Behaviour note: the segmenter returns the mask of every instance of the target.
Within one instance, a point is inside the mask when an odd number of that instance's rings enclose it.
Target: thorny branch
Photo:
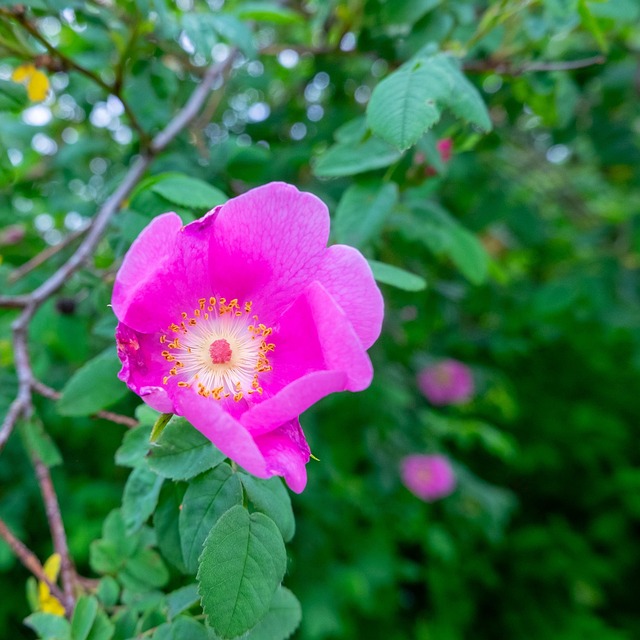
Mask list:
[[[52,595],[62,603],[65,601],[64,595],[57,585],[53,584],[46,575],[43,567],[37,557],[13,534],[4,521],[0,517],[0,536],[8,545],[16,556],[21,562],[38,580],[47,584]],[[67,614],[72,613],[67,610]]]
[[[69,551],[66,535],[60,512],[59,504],[48,467],[33,453],[32,460],[42,495],[49,527],[51,533],[55,551],[61,556],[61,580],[63,587],[63,598],[62,603],[67,613],[72,612],[75,604],[75,587],[77,577]]]
[[[0,296],[0,307],[22,309],[19,315],[12,323],[14,358],[18,381],[18,391],[0,427],[0,451],[20,418],[29,418],[33,411],[32,396],[33,390],[51,398],[57,393],[35,379],[30,362],[28,346],[28,331],[30,323],[39,307],[66,283],[69,278],[92,254],[114,215],[138,183],[157,154],[163,151],[177,135],[185,129],[199,113],[217,78],[223,75],[231,66],[235,57],[235,50],[223,62],[211,65],[184,106],[155,138],[130,168],[118,188],[102,205],[93,219],[83,240],[73,255],[49,278],[31,293],[14,296]],[[34,458],[34,464],[40,485],[55,547],[61,557],[63,592],[61,597],[68,615],[74,604],[74,588],[77,578],[69,553],[57,499],[48,469],[39,459]],[[16,538],[11,536],[11,547],[24,563],[29,559],[31,571],[38,571],[38,567],[30,560],[36,557]],[[123,416],[102,411],[100,416],[121,423]],[[0,535],[9,541],[7,537],[11,533],[0,527]]]
[[[465,71],[476,72],[487,72],[492,71],[499,74],[511,76],[516,76],[532,72],[541,72],[566,71],[580,69],[602,64],[606,63],[606,59],[603,55],[598,55],[587,58],[567,61],[535,61],[520,63],[514,63],[503,60],[485,59],[487,60],[473,60],[464,62],[463,67]]]
[[[93,414],[95,417],[103,419],[132,428],[138,426],[139,422],[135,419],[124,415],[109,411],[102,410]],[[32,390],[42,396],[53,400],[57,400],[61,397],[61,393],[39,381],[34,379],[32,382]]]

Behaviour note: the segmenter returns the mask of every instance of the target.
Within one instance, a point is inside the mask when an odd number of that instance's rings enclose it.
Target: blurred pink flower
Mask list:
[[[0,232],[0,246],[6,246],[18,244],[26,237],[26,229],[24,225],[21,224],[9,225]]]
[[[418,374],[418,384],[421,391],[432,404],[438,406],[464,403],[473,397],[475,386],[471,370],[464,364],[454,359],[446,359],[424,369]]]
[[[456,480],[452,467],[448,459],[441,455],[428,455],[414,454],[405,457],[401,463],[401,475],[404,485],[417,497],[427,502],[431,502],[450,495],[455,488]]]
[[[441,159],[445,164],[451,160],[453,148],[453,142],[451,138],[445,138],[437,141],[436,147],[440,154]]]
[[[282,475],[296,493],[304,489],[310,451],[297,419],[304,410],[329,393],[342,390],[359,391],[369,386],[374,372],[366,352],[380,334],[383,311],[382,298],[366,261],[356,249],[340,245],[326,247],[329,231],[329,211],[317,197],[282,183],[272,183],[248,192],[212,210],[206,216],[185,226],[174,212],[157,216],[133,243],[115,280],[112,305],[119,322],[116,332],[118,354],[123,364],[119,377],[149,405],[160,412],[181,414],[228,456],[257,477]]]

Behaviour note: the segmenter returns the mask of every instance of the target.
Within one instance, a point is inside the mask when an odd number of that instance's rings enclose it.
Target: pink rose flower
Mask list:
[[[452,493],[456,484],[456,479],[451,465],[446,457],[439,455],[426,455],[414,454],[405,457],[401,463],[401,475],[403,483],[412,493],[422,500],[430,502],[446,497]]]
[[[183,416],[230,458],[258,477],[284,476],[291,489],[300,493],[306,484],[306,468],[311,453],[297,418],[304,410],[329,393],[346,390],[359,391],[369,386],[374,372],[366,352],[380,334],[383,312],[382,298],[367,262],[357,250],[340,244],[326,248],[329,231],[329,211],[317,197],[282,183],[273,183],[252,190],[210,211],[202,218],[185,226],[174,212],[157,216],[132,244],[115,279],[112,305],[119,322],[116,332],[118,354],[123,364],[119,377],[153,409]]]
[[[470,369],[464,364],[454,359],[446,359],[424,369],[418,374],[418,384],[421,391],[432,404],[439,406],[464,403],[472,397],[475,389],[473,377]]]

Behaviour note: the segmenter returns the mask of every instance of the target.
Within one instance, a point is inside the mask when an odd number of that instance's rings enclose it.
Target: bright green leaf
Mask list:
[[[167,582],[169,578],[169,573],[160,556],[151,549],[145,548],[136,552],[135,556],[128,558],[125,565],[118,574],[119,579],[125,588],[135,591],[147,592],[151,589],[163,587]]]
[[[200,598],[197,589],[198,585],[194,583],[178,589],[167,595],[166,599],[167,605],[167,611],[169,619],[173,619],[181,613],[187,610],[197,603],[199,603]]]
[[[48,434],[44,429],[41,421],[37,417],[33,417],[29,420],[21,423],[21,434],[28,450],[34,452],[43,463],[48,467],[56,466],[62,463],[62,457],[56,445]]]
[[[176,480],[186,480],[214,467],[225,459],[224,455],[204,436],[181,417],[174,416],[164,430],[156,443],[152,444],[148,460],[150,468],[164,477]]]
[[[357,247],[362,247],[378,235],[398,199],[398,189],[395,183],[382,183],[378,181],[351,185],[344,194],[337,208],[334,228],[337,241]]]
[[[121,509],[127,534],[135,533],[143,525],[153,512],[157,504],[159,495],[164,479],[144,466],[138,466],[132,470],[125,485]]]
[[[105,612],[99,609],[92,627],[86,640],[111,640],[115,632],[115,627]]]
[[[74,373],[62,390],[62,394],[57,403],[58,412],[65,416],[82,416],[94,413],[114,403],[125,396],[128,392],[127,386],[116,377],[122,366],[114,347],[109,347]]]
[[[372,170],[386,167],[398,161],[403,156],[400,152],[382,139],[372,136],[360,142],[354,143],[340,142],[331,147],[317,159],[314,168],[315,176],[326,178],[348,176],[357,174]]]
[[[243,20],[253,20],[261,22],[270,22],[276,24],[291,24],[303,22],[303,16],[290,9],[271,2],[244,2],[237,8],[236,13],[237,17]]]
[[[242,488],[237,474],[233,472],[229,465],[224,463],[194,479],[190,483],[183,500],[179,518],[179,527],[184,563],[189,572],[196,573],[198,566],[198,559],[202,551],[202,546],[212,528],[221,516],[232,507],[242,503]]]
[[[388,142],[403,150],[414,144],[426,130],[430,128],[440,119],[441,113],[436,103],[436,95],[439,99],[444,89],[436,84],[425,62],[420,61],[403,66],[379,83],[373,91],[367,110],[367,121],[372,131]]]
[[[275,477],[268,479],[260,479],[245,473],[240,473],[240,478],[249,499],[253,504],[256,510],[262,512],[273,520],[279,528],[285,542],[291,541],[295,532],[295,520],[288,491],[279,477]]]
[[[294,594],[281,585],[274,595],[269,611],[247,635],[245,640],[287,640],[294,632],[300,623],[302,615],[300,604]]]
[[[208,640],[209,637],[206,628],[201,624],[192,618],[182,616],[169,623],[159,626],[152,636],[153,640]]]
[[[38,612],[30,615],[24,621],[25,625],[29,627],[35,631],[42,640],[71,640],[70,631],[71,633],[71,624],[63,617],[48,613]]]
[[[273,596],[283,577],[286,567],[286,553],[282,537],[275,523],[265,515],[255,512],[251,514],[241,506],[235,506],[220,518],[205,542],[197,578],[203,607],[210,625],[221,638],[225,639],[237,637],[252,628],[268,612]]]
[[[484,130],[491,130],[491,123],[487,109],[480,95],[473,85],[469,82],[451,57],[443,54],[437,54],[432,56],[414,58],[392,73],[379,83],[374,90],[367,108],[367,124],[376,135],[403,150],[415,144],[423,133],[439,121],[443,107],[448,107],[459,117],[478,126]]]
[[[151,190],[172,203],[193,209],[208,211],[227,201],[227,196],[220,190],[199,179],[185,175],[175,174],[169,174],[166,178],[162,179],[151,186]]]
[[[120,592],[120,588],[116,580],[110,576],[105,576],[100,581],[97,589],[96,594],[101,603],[106,607],[114,607],[117,603]]]
[[[185,483],[164,483],[156,510],[153,517],[153,523],[157,535],[159,547],[163,557],[183,573],[187,573],[182,554],[182,548],[179,530],[179,515],[186,487]]]
[[[369,264],[376,280],[382,283],[401,289],[408,291],[420,291],[425,289],[427,285],[426,281],[422,277],[404,270],[398,267],[373,260],[368,260]]]
[[[87,640],[90,631],[95,621],[98,609],[98,602],[95,597],[84,595],[79,598],[76,604],[71,621],[71,630],[72,640]]]
[[[139,465],[144,461],[150,446],[149,441],[151,430],[151,426],[147,425],[141,425],[127,431],[124,436],[121,446],[117,450],[115,456],[115,461],[117,465],[129,467],[135,467]]]

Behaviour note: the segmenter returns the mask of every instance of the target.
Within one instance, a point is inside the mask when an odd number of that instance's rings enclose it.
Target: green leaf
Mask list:
[[[25,88],[20,84],[6,80],[0,80],[0,112],[7,111],[14,112],[16,113],[22,111],[28,104],[27,94]]]
[[[430,128],[440,119],[441,113],[436,103],[436,96],[439,90],[433,79],[429,69],[423,61],[402,67],[380,82],[373,91],[367,110],[367,122],[372,131],[388,142],[403,150],[414,144],[426,130]]]
[[[87,640],[90,631],[95,621],[98,609],[98,602],[95,597],[83,595],[79,598],[76,604],[71,621],[71,632],[72,640]]]
[[[174,416],[165,428],[157,442],[151,448],[148,459],[150,468],[164,477],[176,480],[186,480],[214,467],[222,462],[226,458],[209,440],[193,427],[183,418]]]
[[[248,25],[237,18],[228,14],[219,13],[209,16],[212,26],[221,37],[233,45],[235,45],[249,58],[254,58],[257,54],[256,48],[253,39],[253,35]]]
[[[101,603],[106,607],[114,607],[117,603],[120,592],[120,587],[115,579],[110,576],[105,576],[100,581],[97,589],[96,594]]]
[[[192,480],[186,492],[183,500],[179,518],[179,527],[183,558],[186,567],[189,572],[196,573],[198,566],[198,559],[202,551],[203,544],[212,528],[221,516],[233,506],[242,504],[242,487],[237,474],[233,472],[228,464],[224,463]]]
[[[110,347],[87,363],[73,374],[63,389],[62,394],[57,403],[57,407],[60,414],[66,416],[82,416],[94,413],[118,401],[128,393],[127,387],[116,377],[122,366],[115,349]]]
[[[263,22],[270,22],[276,24],[293,24],[303,22],[303,16],[290,9],[282,7],[275,3],[267,2],[244,2],[236,10],[237,17],[242,20],[251,20]]]
[[[283,577],[286,567],[286,553],[281,534],[273,521],[263,514],[255,512],[250,514],[241,506],[235,506],[220,518],[205,542],[197,578],[203,607],[209,623],[218,635],[225,639],[237,637],[252,628],[268,612],[273,596]]]
[[[440,4],[443,0],[394,0],[391,2],[387,2],[383,4],[380,18],[380,22],[387,27],[390,25],[405,25],[409,27],[413,25],[427,13]]]
[[[47,467],[52,467],[62,463],[62,457],[56,445],[44,428],[41,421],[36,416],[30,419],[21,423],[21,434],[28,450],[34,452]]]
[[[387,218],[397,202],[398,196],[398,189],[395,183],[381,183],[377,181],[351,185],[345,192],[337,208],[334,228],[337,241],[357,247],[362,247],[379,234]]]
[[[92,542],[90,546],[90,553],[89,560],[92,570],[99,574],[115,574],[121,565],[121,557],[115,544],[109,540],[100,539]]]
[[[148,548],[144,548],[136,552],[135,556],[128,559],[123,569],[119,572],[118,577],[124,587],[133,591],[138,591],[145,592],[151,589],[163,587],[168,581],[169,577],[169,573],[160,556],[154,551]]]
[[[127,534],[135,533],[142,526],[155,510],[160,492],[164,479],[144,466],[137,466],[130,474],[125,485],[121,510]]]
[[[174,621],[159,626],[152,636],[153,640],[208,640],[208,634],[206,628],[198,622],[192,618],[181,616]]]
[[[374,276],[377,281],[407,291],[420,291],[425,289],[427,285],[426,281],[422,277],[404,270],[398,267],[373,260],[368,260],[369,264],[372,270]]]
[[[134,551],[139,541],[139,536],[133,536],[127,535],[122,514],[119,509],[113,509],[103,523],[103,535],[101,539],[92,542],[90,548],[90,564],[92,569],[98,573],[105,574],[115,574],[126,560]]]
[[[115,456],[116,465],[130,467],[135,467],[144,462],[150,446],[149,441],[151,430],[151,425],[141,425],[127,431],[124,436],[121,446],[117,450]]]
[[[211,49],[219,41],[218,36],[239,47],[244,54],[250,58],[255,57],[256,53],[252,32],[245,23],[228,14],[217,14],[197,12],[188,12],[182,18],[182,26],[198,53],[207,59],[211,60]]]
[[[115,627],[105,612],[99,609],[97,613],[96,618],[87,638],[87,640],[111,640],[115,632]]]
[[[186,485],[182,483],[165,483],[162,489],[158,505],[153,517],[153,523],[157,535],[159,547],[163,557],[183,573],[187,573],[182,554],[182,548],[179,531],[179,516]]]
[[[449,254],[452,260],[468,280],[474,284],[482,284],[487,279],[489,261],[486,251],[476,236],[460,225],[455,225],[450,228],[450,239]]]
[[[240,473],[239,475],[248,497],[256,509],[271,518],[277,525],[285,542],[291,541],[295,532],[295,520],[289,494],[280,478],[276,477],[264,480],[245,473]]]
[[[448,107],[459,117],[487,131],[491,129],[490,117],[480,94],[466,78],[452,58],[442,53],[433,56],[414,58],[389,75],[375,87],[367,108],[367,123],[373,133],[402,150],[406,149],[416,143],[423,133],[440,120],[442,108]]]
[[[340,142],[331,147],[316,160],[314,167],[314,172],[316,176],[325,178],[349,176],[372,170],[386,167],[396,162],[402,157],[402,153],[386,142],[375,136],[371,136],[359,142],[353,143]]]
[[[608,53],[608,43],[599,25],[597,20],[592,13],[586,0],[578,0],[578,12],[584,26],[593,36],[597,43],[600,50],[604,53]]]
[[[268,612],[246,636],[246,640],[287,640],[294,632],[300,623],[302,615],[300,604],[294,594],[281,585],[274,595]]]
[[[171,174],[151,186],[151,190],[172,203],[193,209],[209,211],[219,204],[223,204],[228,198],[222,191],[197,178],[179,174]]]
[[[41,639],[45,640],[71,640],[70,633],[71,627],[68,621],[63,617],[47,613],[37,612],[27,617],[24,621],[25,624],[36,632]]]
[[[181,613],[187,610],[199,602],[200,598],[197,590],[198,585],[195,583],[178,589],[167,595],[166,599],[167,605],[167,611],[169,619],[173,619]]]
[[[488,276],[489,258],[483,246],[476,236],[465,228],[445,210],[434,202],[427,202],[420,195],[419,191],[413,194],[407,191],[406,198],[409,204],[414,210],[414,214],[403,221],[405,233],[412,239],[418,239],[437,255],[444,255],[448,256],[465,277],[474,284],[482,284]]]

